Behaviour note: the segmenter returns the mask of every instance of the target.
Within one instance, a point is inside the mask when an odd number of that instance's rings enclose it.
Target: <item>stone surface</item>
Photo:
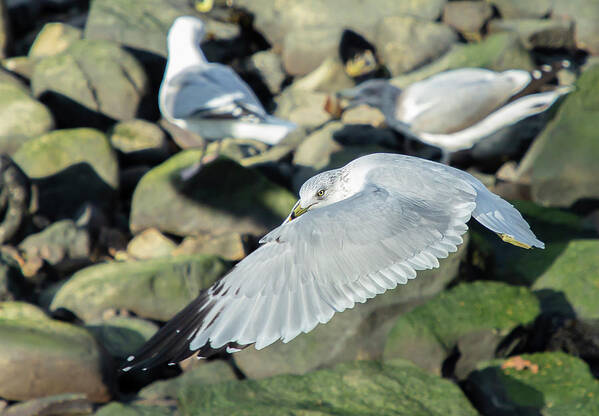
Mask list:
[[[228,270],[228,265],[219,258],[205,255],[196,255],[140,261],[103,263],[85,268],[76,273],[59,289],[51,303],[50,309],[67,308],[85,321],[99,320],[108,309],[127,309],[141,317],[165,321],[169,319],[196,297],[200,290],[209,286]]]
[[[126,405],[118,402],[114,402],[100,408],[93,416],[172,416],[174,411],[173,409],[167,406],[155,405],[144,405],[132,404]]]
[[[340,365],[330,370],[319,370],[303,376],[285,375],[258,381],[231,382],[218,384],[204,385],[200,388],[191,386],[181,389],[178,396],[180,412],[184,414],[225,414],[230,416],[299,414],[322,415],[379,415],[383,416],[403,414],[417,416],[464,416],[477,414],[458,387],[451,382],[426,373],[403,360],[383,365],[373,362],[362,362]]]
[[[599,247],[599,239],[586,239],[584,240],[572,240],[568,242],[564,249],[551,265],[542,273],[532,286],[534,290],[547,293],[559,293],[563,295],[578,317],[585,319],[599,319],[599,306],[596,301],[599,295]]]
[[[173,255],[192,254],[209,254],[216,255],[230,261],[238,261],[244,258],[248,253],[248,248],[250,244],[249,236],[236,233],[226,233],[219,235],[208,235],[204,234],[197,236],[186,237],[182,243],[173,251]]]
[[[280,223],[289,213],[296,199],[289,191],[269,181],[255,170],[244,168],[229,159],[220,159],[205,162],[199,173],[184,183],[180,177],[181,171],[199,161],[203,153],[198,150],[188,150],[179,153],[146,174],[139,183],[133,196],[130,220],[130,228],[133,233],[137,233],[147,228],[154,227],[162,231],[182,236],[206,232],[217,234],[228,232],[248,233],[261,235]]]
[[[133,257],[139,259],[148,259],[169,256],[177,246],[175,242],[162,234],[161,232],[154,228],[150,228],[145,230],[133,238],[127,245],[127,253]]]
[[[91,414],[93,410],[92,404],[86,398],[85,394],[67,393],[27,401],[22,403],[12,405],[1,414],[4,416],[55,416],[82,415]]]
[[[10,35],[10,26],[8,16],[8,10],[4,0],[0,0],[0,58],[5,58],[7,55],[9,45],[11,40]]]
[[[519,18],[541,18],[550,14],[552,7],[556,0],[542,0],[528,1],[524,2],[520,0],[485,0],[489,3],[493,4],[498,10],[502,18],[506,19]]]
[[[353,87],[355,83],[346,73],[344,65],[341,60],[337,58],[329,57],[323,61],[321,65],[305,76],[295,80],[289,88],[285,90],[301,90],[313,92],[335,93],[340,90]]]
[[[263,81],[266,85],[271,93],[272,94],[277,94],[281,92],[282,85],[287,75],[284,71],[281,57],[271,50],[266,51],[261,51],[257,52],[250,57],[249,62],[250,66],[259,73]]]
[[[576,84],[576,90],[568,95],[547,127],[535,141],[521,162],[518,175],[530,175],[533,200],[545,206],[567,207],[582,199],[599,198],[599,166],[596,162],[599,157],[599,143],[596,139],[596,132],[599,128],[599,120],[596,116],[599,105],[599,95],[596,90],[599,83],[599,65],[594,65],[582,74]]]
[[[38,34],[29,51],[28,57],[34,59],[38,59],[50,56],[56,55],[66,50],[74,43],[82,38],[82,33],[81,29],[75,27],[67,24],[56,22],[46,24]]]
[[[159,326],[149,321],[144,320],[137,318],[116,316],[105,320],[87,324],[86,327],[94,336],[99,344],[103,346],[110,355],[115,358],[124,359],[134,351],[136,351],[157,332]]]
[[[368,124],[374,127],[382,127],[385,123],[385,117],[381,111],[365,104],[362,104],[343,112],[341,119],[343,124]]]
[[[156,124],[140,119],[118,122],[111,130],[109,137],[113,147],[124,155],[129,160],[133,162],[139,162],[152,163],[164,161],[168,156],[168,150],[166,136],[165,132]]]
[[[51,113],[43,104],[32,98],[29,94],[22,86],[15,82],[10,82],[5,77],[6,81],[0,80],[0,153],[14,154],[22,144],[29,139],[47,132],[54,127],[54,121]]]
[[[513,33],[498,33],[486,37],[484,41],[474,44],[454,44],[446,54],[434,62],[406,75],[393,78],[392,83],[400,88],[443,71],[465,67],[481,67],[499,71],[511,69],[519,69],[532,70],[535,66],[529,54],[523,46],[517,34]]]
[[[571,19],[575,21],[575,28],[576,46],[580,49],[586,50],[592,55],[596,56],[599,55],[599,8],[595,0],[556,0],[552,9],[552,18],[556,18]]]
[[[548,416],[561,416],[590,415],[599,413],[599,382],[593,377],[586,363],[578,358],[560,352],[548,353],[527,354],[505,360],[495,360],[481,365],[478,371],[473,372],[469,378],[469,388],[474,402],[483,414],[493,416],[541,414]]]
[[[127,120],[150,111],[142,106],[142,100],[147,96],[148,82],[144,69],[136,59],[117,44],[106,41],[93,41],[84,39],[75,42],[62,53],[43,59],[35,66],[31,82],[34,95],[51,108],[59,124],[63,126],[102,126],[108,122],[106,119]]]
[[[409,359],[424,369],[440,375],[442,364],[452,351],[459,339],[470,333],[486,330],[493,330],[501,336],[507,335],[516,326],[532,322],[540,312],[539,300],[527,289],[496,282],[476,282],[468,284],[463,283],[448,291],[442,293],[428,302],[399,317],[389,335],[384,348],[384,360],[399,358]]]
[[[284,39],[282,58],[286,72],[293,76],[298,76],[305,75],[317,68],[326,58],[337,55],[338,48],[342,30],[338,27],[325,26],[321,27],[317,26],[315,27],[310,27],[288,32]]]
[[[443,22],[464,35],[467,39],[476,40],[480,40],[481,36],[480,32],[485,24],[493,14],[493,9],[489,3],[481,1],[452,1],[445,4],[442,18]]]
[[[331,119],[331,115],[325,111],[325,105],[329,94],[322,92],[317,92],[293,88],[288,88],[279,95],[276,100],[277,104],[276,116],[289,120],[306,129],[313,129],[322,125]]]
[[[562,48],[571,50],[575,48],[574,27],[574,22],[568,20],[514,19],[492,20],[488,27],[489,33],[493,33],[507,31],[511,31],[518,34],[524,46],[528,49],[539,48],[558,49]]]
[[[105,384],[108,376],[103,373],[106,363],[93,337],[84,329],[48,318],[41,310],[32,305],[16,302],[2,302],[0,306],[0,371],[0,397],[11,400],[24,400],[65,393],[84,393],[90,401],[103,402],[110,400],[109,386]]]
[[[12,158],[38,187],[38,211],[54,219],[72,215],[84,202],[91,202],[101,207],[107,207],[118,186],[118,166],[116,157],[105,135],[98,130],[82,128],[76,129],[57,130],[28,141],[22,145]]]
[[[420,271],[416,279],[367,301],[363,304],[356,304],[354,308],[335,315],[331,321],[324,325],[320,325],[307,334],[302,334],[287,344],[278,342],[260,351],[250,347],[234,355],[236,363],[245,375],[251,378],[263,378],[284,373],[303,374],[316,369],[358,359],[377,359],[381,357],[387,336],[398,316],[442,291],[457,275],[460,263],[465,258],[467,251],[467,243],[460,246],[458,252],[441,261],[439,269]]]
[[[385,18],[378,24],[374,42],[385,66],[389,69],[392,75],[398,75],[412,70],[437,58],[449,50],[450,46],[457,41],[457,36],[451,29],[444,25],[408,16],[394,16]]]

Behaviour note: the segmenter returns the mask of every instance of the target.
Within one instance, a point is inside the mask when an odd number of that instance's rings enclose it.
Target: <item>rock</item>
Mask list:
[[[190,180],[183,182],[180,177],[181,171],[199,161],[203,153],[198,150],[189,150],[179,153],[146,174],[139,183],[133,196],[130,220],[130,228],[133,233],[138,233],[147,228],[154,227],[161,231],[183,236],[208,232],[215,234],[230,232],[245,233],[261,235],[280,223],[289,213],[296,199],[289,191],[269,181],[255,170],[244,168],[231,160],[219,159],[211,161],[205,160],[201,170]]]
[[[4,0],[0,0],[0,58],[6,58],[11,39],[10,38],[11,29],[10,28],[8,16],[8,10]]]
[[[290,89],[295,90],[304,90],[314,92],[334,93],[340,90],[353,87],[355,83],[347,74],[343,64],[339,59],[329,57],[323,61],[321,65],[310,73],[303,77],[295,80],[291,86],[286,91]]]
[[[249,252],[250,241],[249,236],[236,233],[228,233],[216,236],[204,234],[197,236],[186,237],[182,243],[172,252],[173,255],[192,254],[208,254],[215,255],[230,261],[238,261],[244,258]]]
[[[523,46],[517,34],[513,33],[498,33],[486,37],[483,42],[465,45],[459,44],[453,44],[448,52],[442,57],[430,64],[409,74],[393,78],[392,83],[400,88],[443,71],[465,67],[481,67],[499,71],[511,69],[519,69],[532,70],[535,66],[529,54]]]
[[[271,50],[266,51],[258,51],[249,58],[249,66],[260,74],[261,78],[268,88],[271,94],[279,94],[281,91],[281,87],[286,78],[286,74],[283,69],[282,61],[280,56]]]
[[[599,157],[599,143],[596,139],[596,132],[599,127],[599,118],[597,118],[595,109],[599,106],[599,95],[596,88],[599,83],[599,65],[594,65],[581,75],[576,85],[576,90],[568,95],[547,127],[535,141],[521,162],[519,169],[519,177],[530,176],[533,200],[545,206],[568,207],[579,200],[599,198],[599,166],[596,162]]]
[[[599,22],[599,8],[594,0],[555,0],[551,14],[554,19],[572,19],[576,22],[575,27],[576,46],[580,49],[587,50],[590,54],[595,56],[599,55]]]
[[[113,147],[125,156],[125,159],[131,162],[139,162],[152,164],[164,161],[168,156],[168,146],[165,132],[157,125],[141,119],[136,119],[119,122],[113,127],[110,133],[110,141]]]
[[[599,240],[595,239],[570,240],[555,260],[537,279],[531,288],[542,293],[561,293],[579,318],[594,319],[599,318],[599,306],[595,300],[599,294],[599,276],[597,272],[599,268]],[[557,309],[560,305],[552,307],[548,304],[546,308]],[[548,303],[552,302],[550,297]]]
[[[267,150],[269,146],[263,142],[251,139],[224,139],[222,140],[214,141],[208,145],[207,154],[213,153],[230,159],[242,164],[244,159],[254,157]]]
[[[288,32],[284,39],[282,59],[286,72],[293,76],[298,76],[305,75],[318,68],[325,59],[332,56],[336,56],[341,35],[342,30],[338,27],[320,27],[310,27]]]
[[[531,323],[540,312],[539,300],[526,288],[507,285],[503,283],[486,281],[486,282],[463,283],[448,291],[442,293],[433,299],[398,318],[387,339],[384,349],[384,361],[399,358],[409,359],[424,369],[436,374],[441,374],[441,367],[460,339],[471,333],[476,333],[484,330],[497,332],[500,337],[504,337],[519,325]]]
[[[96,416],[173,416],[173,411],[170,407],[161,405],[150,405],[128,404],[128,405],[117,402],[114,402],[102,407],[93,415]]]
[[[166,3],[160,0],[148,0],[135,5],[128,0],[96,0],[91,4],[84,35],[86,39],[97,39],[113,41],[131,48],[142,50],[166,57],[166,36],[169,28],[176,17],[183,15],[194,15],[190,2],[183,0],[177,0]]]
[[[92,404],[86,398],[85,394],[68,393],[31,400],[11,406],[3,412],[3,416],[34,416],[75,415],[84,415],[92,413]]]
[[[378,109],[365,104],[362,104],[343,112],[341,120],[343,124],[366,124],[371,125],[374,127],[382,127],[385,123],[385,117],[382,112]]]
[[[274,3],[268,0],[236,0],[235,6],[243,8],[254,14],[254,26],[276,50],[284,44],[285,35],[297,31],[306,31],[310,28],[336,28],[340,34],[343,28],[348,28],[358,32],[370,33],[381,18],[388,16],[403,15],[410,15],[432,21],[437,19],[441,14],[446,0],[415,0],[398,2],[386,0],[380,0],[373,2],[363,2],[359,0],[332,0],[324,2],[317,0],[311,0],[306,3],[298,3],[292,0],[285,0]]]
[[[86,202],[91,202],[100,207],[107,207],[118,186],[118,166],[116,156],[112,150],[108,140],[103,133],[93,129],[83,128],[77,129],[56,130],[25,142],[13,156],[14,160],[38,188],[38,212],[52,219],[63,218],[74,214],[80,206]]]
[[[235,373],[231,365],[222,360],[215,360],[196,367],[173,379],[162,381],[158,381],[142,389],[139,393],[139,397],[147,401],[155,401],[169,398],[176,399],[180,391],[190,388],[197,388],[201,385],[207,385],[220,383],[237,380]]]
[[[368,359],[377,359],[381,357],[387,336],[398,316],[442,291],[457,275],[460,262],[465,258],[467,251],[467,240],[456,253],[441,261],[439,269],[420,271],[417,278],[407,284],[377,296],[363,304],[356,304],[354,308],[335,315],[331,321],[324,325],[320,325],[307,334],[302,334],[289,343],[278,342],[262,350],[257,350],[251,347],[235,354],[235,360],[241,370],[246,376],[257,379],[285,373],[304,374],[319,368],[328,367],[343,362]]]
[[[136,351],[157,332],[158,326],[151,322],[137,318],[116,316],[109,319],[86,325],[86,327],[94,336],[100,345],[102,345],[112,357],[124,360],[132,351]]]
[[[68,309],[86,322],[99,320],[108,309],[125,309],[133,312],[138,316],[150,319],[165,321],[169,319],[196,297],[200,290],[209,286],[219,277],[225,273],[229,266],[219,258],[206,255],[194,255],[138,261],[104,263],[88,267],[74,274],[57,292],[50,306],[51,311],[60,308]]]
[[[449,50],[452,44],[457,41],[457,36],[451,29],[444,25],[408,16],[394,16],[385,18],[378,24],[375,40],[375,44],[384,64],[390,71],[395,76],[412,70],[437,58]]]
[[[150,109],[141,104],[148,94],[148,81],[143,68],[136,59],[117,44],[105,41],[77,40],[62,53],[42,59],[34,68],[31,84],[34,95],[51,108],[60,126],[88,126],[103,127],[113,120],[128,120],[140,115],[150,114]]]
[[[165,236],[156,229],[154,228],[149,228],[140,233],[131,240],[127,246],[127,253],[134,258],[142,260],[169,256],[177,246],[175,242]]]
[[[30,80],[33,72],[34,64],[33,60],[28,58],[27,56],[14,56],[16,57],[7,58],[2,60],[1,64],[3,68],[28,80]]]
[[[88,400],[95,402],[107,402],[110,398],[109,387],[105,382],[109,380],[105,361],[93,337],[85,330],[70,324],[50,319],[39,309],[32,305],[16,302],[2,302],[0,307],[0,366],[3,370],[0,374],[0,396],[9,400],[27,400],[47,396],[66,393],[84,393]]]
[[[574,22],[565,20],[508,19],[491,21],[488,27],[489,33],[511,31],[518,34],[525,48],[530,49],[538,48],[557,49],[567,49],[571,50],[575,49],[574,28]]]
[[[45,24],[38,34],[29,51],[28,57],[32,59],[38,59],[59,54],[65,51],[74,43],[82,38],[82,30],[73,26],[67,24],[55,22]]]
[[[445,4],[442,21],[446,24],[464,35],[466,39],[478,41],[481,40],[481,31],[486,22],[490,19],[493,14],[493,9],[489,3],[481,1],[452,1]]]
[[[503,416],[519,414],[540,414],[548,416],[595,414],[599,411],[599,382],[593,377],[586,363],[578,358],[560,352],[527,354],[510,358],[506,360],[495,360],[481,365],[478,371],[473,372],[468,379],[468,389],[473,402],[483,414],[493,416]]]
[[[324,124],[331,119],[331,115],[325,111],[325,105],[329,94],[322,92],[316,92],[293,88],[288,88],[281,93],[276,99],[277,107],[275,114],[278,117],[286,119],[306,129],[314,129]]]
[[[54,121],[51,113],[44,105],[32,98],[29,94],[23,87],[16,83],[8,82],[2,82],[0,79],[0,153],[12,155],[27,140],[47,132],[54,127]]]
[[[542,18],[548,15],[551,11],[552,7],[555,2],[554,0],[539,0],[524,2],[517,0],[485,0],[494,5],[498,10],[502,18],[506,19],[521,18]]]
[[[11,301],[21,298],[28,291],[23,287],[24,280],[18,266],[10,255],[3,250],[0,250],[0,302]]]
[[[283,414],[350,415],[358,416],[399,414],[441,416],[459,415],[464,416],[477,414],[458,387],[450,381],[426,373],[403,360],[385,364],[362,361],[338,366],[333,369],[316,371],[303,376],[285,375],[258,381],[252,380],[205,385],[200,388],[182,388],[178,395],[179,411],[183,414],[205,414],[239,416],[244,415],[279,415]]]

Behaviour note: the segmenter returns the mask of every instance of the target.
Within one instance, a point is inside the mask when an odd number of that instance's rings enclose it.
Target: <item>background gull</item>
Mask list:
[[[383,113],[389,126],[409,138],[418,140],[441,149],[443,162],[449,163],[450,153],[471,148],[477,143],[502,128],[546,110],[561,96],[571,91],[570,87],[559,87],[555,90],[516,97],[534,80],[529,72],[522,70],[511,70],[499,72],[478,68],[462,68],[441,73],[412,84],[403,90],[382,79],[369,80],[353,88],[339,92],[337,96],[350,100],[349,108],[360,104],[367,104],[380,109]]]
[[[271,145],[276,144],[297,126],[293,123],[268,115],[248,85],[229,67],[221,64],[208,62],[199,46],[204,36],[205,31],[203,22],[196,17],[184,16],[176,19],[170,29],[167,37],[168,61],[159,93],[159,106],[162,114],[167,120],[180,127],[199,134],[205,139],[219,139],[227,137],[259,140]]]
[[[333,315],[415,278],[416,271],[438,267],[438,260],[457,250],[471,216],[506,241],[521,247],[543,247],[517,209],[485,188],[479,181],[467,173],[432,161],[397,154],[373,154],[356,159],[343,167],[316,175],[304,183],[300,191],[300,198],[287,219],[263,238],[259,248],[236,265],[230,273],[206,290],[172,319],[134,356],[129,356],[124,372],[134,368],[144,368],[165,362],[174,363],[194,354],[205,357],[222,350],[232,352],[251,344],[259,350],[280,339],[287,343],[302,332],[309,332],[319,323],[327,323]]]

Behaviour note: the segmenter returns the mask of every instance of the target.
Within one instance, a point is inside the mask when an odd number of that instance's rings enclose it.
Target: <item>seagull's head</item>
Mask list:
[[[343,90],[336,93],[337,97],[342,100],[347,100],[348,104],[344,108],[348,109],[362,104],[366,104],[377,108],[381,108],[383,104],[383,98],[387,91],[395,89],[399,91],[399,89],[391,84],[385,79],[371,79],[360,84],[353,88]]]
[[[343,185],[343,177],[341,169],[336,169],[318,174],[306,181],[302,186],[299,192],[300,198],[293,208],[287,220],[290,221],[311,210],[323,207],[342,200],[348,196],[348,193]]]
[[[168,44],[173,45],[182,42],[190,42],[196,45],[199,45],[203,38],[205,33],[205,26],[201,19],[191,16],[182,16],[175,19],[168,33]]]

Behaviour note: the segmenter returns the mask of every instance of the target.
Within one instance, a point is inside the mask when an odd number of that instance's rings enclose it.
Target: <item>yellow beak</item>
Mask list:
[[[304,208],[300,206],[300,201],[298,201],[294,206],[287,220],[288,221],[290,221],[300,216],[309,210],[307,209],[309,208]]]

